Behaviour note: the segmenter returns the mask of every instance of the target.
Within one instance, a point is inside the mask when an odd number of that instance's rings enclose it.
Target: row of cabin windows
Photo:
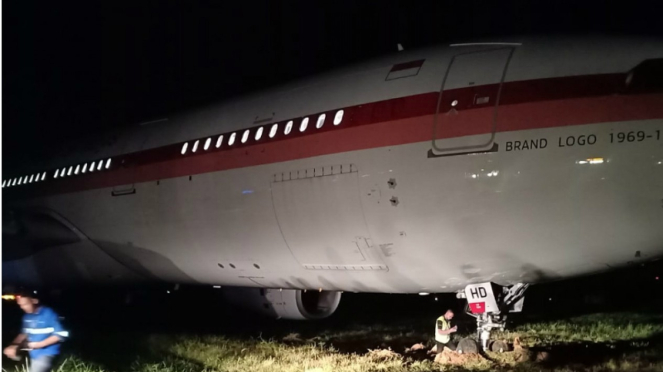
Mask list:
[[[108,158],[105,162],[101,160],[81,165],[66,167],[59,169],[54,172],[53,178],[60,178],[73,175],[83,174],[87,172],[93,172],[96,170],[100,171],[105,169],[109,169],[111,164],[111,158]],[[26,184],[34,182],[44,181],[47,176],[47,171],[40,174],[37,174],[5,180],[3,180],[2,185],[3,188],[12,186]]]
[[[333,125],[337,126],[342,122],[344,111],[339,109],[334,116]],[[268,134],[269,138],[274,138],[278,132],[279,124],[277,123],[272,124]],[[326,114],[322,114],[318,116],[315,127],[318,129],[322,128],[325,122]],[[304,132],[308,128],[309,118],[305,116],[302,120],[299,127],[299,132]],[[233,132],[228,136],[227,145],[230,146],[234,145],[237,140],[237,132]],[[288,135],[292,132],[294,124],[295,123],[291,120],[286,123],[283,134]],[[262,137],[266,127],[259,127],[254,134],[254,140],[259,141]],[[250,129],[248,129],[243,131],[240,141],[243,144],[247,142],[250,136]],[[209,150],[212,142],[212,137],[208,137],[204,142],[203,149],[205,151]],[[196,140],[191,147],[191,152],[195,153],[198,151],[201,140]],[[220,135],[216,140],[215,147],[219,148],[223,145],[224,135]],[[183,155],[189,151],[189,142],[182,144],[181,153]]]
[[[65,167],[54,172],[53,178],[61,178],[73,175],[83,174],[89,172],[100,171],[104,169],[109,169],[111,164],[111,157],[105,161],[101,160],[76,166]],[[2,183],[2,188],[42,181],[46,180],[47,172],[40,174],[36,174],[5,180]],[[339,109],[334,116],[333,125],[337,126],[342,122],[344,111]],[[326,114],[319,114],[315,125],[317,129],[323,128],[326,118]],[[305,116],[302,120],[299,127],[299,132],[304,132],[308,128],[309,118]],[[278,132],[279,124],[275,123],[271,127],[268,134],[269,138],[274,138]],[[262,137],[264,133],[264,127],[259,127],[254,134],[254,140],[259,141]],[[289,135],[292,131],[294,123],[291,119],[285,126],[284,131],[284,135]],[[237,139],[237,132],[233,132],[228,138],[227,145],[230,146],[234,145]],[[240,140],[241,143],[246,143],[250,136],[250,129],[246,129],[242,134]],[[209,150],[212,144],[212,137],[205,140],[202,146],[204,151]],[[197,152],[200,146],[200,140],[196,140],[193,144],[191,149],[192,153]],[[220,135],[216,140],[215,147],[219,148],[222,146],[224,135]],[[187,142],[182,145],[181,153],[184,155],[188,152],[189,143]]]
[[[83,174],[89,171],[89,172],[100,171],[105,169],[109,169],[111,164],[111,158],[107,158],[104,165],[104,160],[100,160],[97,162],[86,163],[82,165],[78,165],[74,168],[73,166],[63,168],[60,170],[56,170],[54,174],[54,178],[63,177],[74,175]]]
[[[7,187],[18,185],[26,184],[45,180],[46,176],[46,172],[40,174],[39,173],[31,175],[10,179],[3,180],[2,184],[2,188]]]

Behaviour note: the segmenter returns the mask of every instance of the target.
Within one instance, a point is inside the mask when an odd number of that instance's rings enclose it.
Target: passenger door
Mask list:
[[[460,47],[466,49],[453,56],[446,71],[440,92],[433,124],[433,130],[432,151],[434,155],[448,155],[467,152],[480,152],[493,150],[496,129],[498,108],[504,80],[514,48],[513,46],[486,47],[482,46]]]

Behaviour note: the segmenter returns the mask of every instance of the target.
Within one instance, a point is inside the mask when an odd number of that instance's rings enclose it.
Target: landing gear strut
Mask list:
[[[493,329],[504,330],[506,323],[508,313],[518,312],[522,311],[524,300],[524,293],[530,284],[520,283],[516,284],[510,287],[501,286],[491,282],[473,284],[466,286],[465,290],[457,294],[457,298],[467,298],[469,310],[467,313],[477,319],[477,338],[480,340],[483,350],[488,350],[490,334]]]

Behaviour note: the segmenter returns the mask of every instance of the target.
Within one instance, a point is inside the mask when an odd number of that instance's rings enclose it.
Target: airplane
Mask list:
[[[503,328],[507,312],[522,310],[525,289],[532,284],[575,277],[659,259],[663,254],[663,41],[639,38],[564,38],[522,38],[501,42],[475,42],[404,51],[249,96],[185,112],[115,132],[101,133],[65,145],[47,162],[25,166],[25,173],[9,175],[3,181],[3,279],[6,284],[57,287],[80,284],[138,284],[152,281],[219,286],[237,304],[287,319],[318,319],[330,316],[337,308],[343,291],[395,293],[454,293],[467,299],[483,341],[492,328]]]

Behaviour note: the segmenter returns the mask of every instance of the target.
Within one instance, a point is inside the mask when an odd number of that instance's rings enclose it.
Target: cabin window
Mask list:
[[[188,142],[184,143],[181,150],[181,153],[183,156],[186,152],[188,147]],[[92,167],[92,170],[94,170],[94,164]]]
[[[307,118],[306,116],[302,121],[299,128],[300,132],[304,132],[307,128],[309,120],[308,116]]]
[[[278,128],[278,123],[274,123],[276,124],[273,124],[269,134],[269,137],[272,138],[276,135]]]
[[[222,144],[223,140],[223,135],[220,135],[217,140],[216,144],[216,148],[220,148]]]
[[[197,151],[199,143],[199,140],[196,140],[192,148],[192,152],[195,153]]]
[[[207,139],[204,146],[204,150],[207,151],[209,148],[211,144],[211,137]]]
[[[250,130],[245,130],[242,136],[241,143],[246,143],[246,142],[248,139],[250,132]]]
[[[263,127],[260,127],[256,132],[255,137],[254,137],[256,141],[260,140],[262,136],[263,132]]]
[[[229,139],[228,144],[230,146],[232,146],[234,144],[236,137],[236,133],[234,133],[236,132],[232,133]]]
[[[286,135],[290,134],[291,131],[294,123],[293,122],[292,120],[288,122],[285,128],[284,133]]]
[[[344,110],[339,110],[335,115],[333,123],[335,125],[339,125],[341,122],[343,118]]]
[[[316,124],[316,128],[319,129],[324,125],[324,122],[326,118],[326,114],[320,114],[318,118]]]

